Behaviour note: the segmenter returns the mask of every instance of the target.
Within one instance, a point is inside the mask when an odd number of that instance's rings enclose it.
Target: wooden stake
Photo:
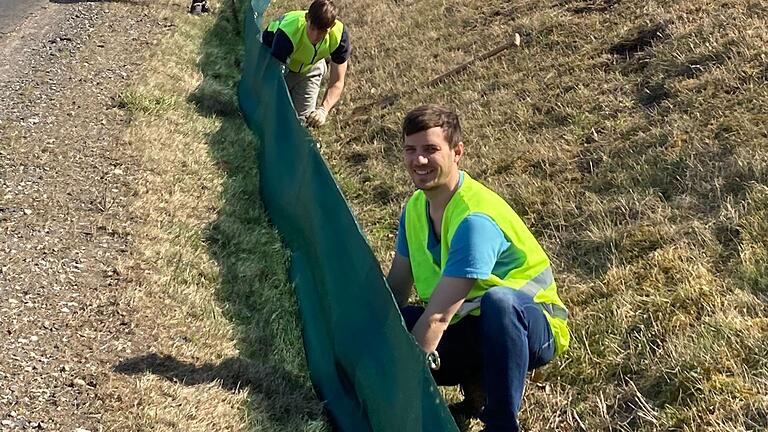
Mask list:
[[[506,42],[436,77],[419,85],[414,86],[405,93],[407,94],[422,88],[427,88],[438,84],[450,77],[459,74],[477,62],[486,60],[502,52],[511,48],[520,46],[520,35],[516,32],[513,38]],[[365,104],[357,107],[352,110],[352,119],[368,113],[373,107],[385,108],[394,104],[396,100],[400,98],[403,93],[397,93],[388,95],[378,101]]]

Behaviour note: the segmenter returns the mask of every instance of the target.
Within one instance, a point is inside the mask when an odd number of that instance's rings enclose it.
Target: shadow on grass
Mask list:
[[[203,77],[202,83],[189,98],[201,115],[221,119],[221,127],[208,138],[209,150],[213,159],[226,174],[222,196],[222,205],[215,221],[208,226],[206,237],[210,253],[220,268],[220,283],[216,292],[217,299],[224,307],[228,318],[235,324],[238,336],[238,348],[242,358],[223,363],[215,369],[229,374],[224,366],[240,368],[239,378],[246,378],[253,406],[267,400],[267,415],[273,423],[273,430],[319,430],[324,422],[323,408],[316,398],[307,375],[295,294],[287,277],[288,254],[284,251],[279,238],[269,223],[260,199],[257,144],[240,115],[236,95],[244,49],[240,17],[243,12],[244,0],[223,2],[215,23],[203,39],[199,64]],[[255,415],[253,422],[264,422]],[[258,378],[268,378],[268,384]]]
[[[122,361],[114,367],[114,371],[128,375],[148,373],[159,376],[173,382],[189,386],[218,382],[222,388],[234,392],[246,389],[253,395],[268,395],[290,393],[296,395],[305,395],[307,390],[301,378],[288,372],[284,368],[273,365],[257,365],[250,361],[239,357],[228,358],[217,364],[207,363],[198,366],[192,363],[182,361],[172,356],[151,353]],[[267,402],[266,410],[273,421],[294,416],[312,417],[315,413],[313,407],[305,404],[295,404],[295,400],[279,404],[269,403],[274,400],[266,396],[260,399]]]
[[[253,425],[257,424],[276,432],[313,431],[327,431],[322,405],[316,398],[307,374],[295,295],[287,276],[288,255],[274,230],[269,224],[260,199],[256,141],[240,116],[236,95],[243,53],[242,31],[239,18],[244,1],[224,1],[214,24],[203,37],[198,65],[203,75],[203,81],[188,99],[202,116],[219,120],[221,126],[207,138],[211,158],[225,174],[217,217],[206,229],[205,240],[212,258],[218,263],[220,279],[214,293],[228,320],[234,324],[240,357],[227,359],[220,363],[197,366],[166,355],[151,354],[130,359],[117,366],[115,371],[129,374],[148,372],[187,385],[219,381],[224,388],[234,391],[247,388],[250,400],[248,417]]]

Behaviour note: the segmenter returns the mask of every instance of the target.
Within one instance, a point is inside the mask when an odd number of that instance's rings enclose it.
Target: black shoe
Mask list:
[[[449,410],[460,431],[468,431],[471,425],[471,420],[479,418],[482,408],[472,404],[466,398],[460,402],[454,403],[448,405]]]
[[[199,15],[203,13],[209,13],[210,9],[207,3],[207,0],[193,0],[189,10],[192,15]]]

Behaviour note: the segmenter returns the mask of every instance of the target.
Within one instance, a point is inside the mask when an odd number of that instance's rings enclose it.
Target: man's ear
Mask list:
[[[454,156],[454,162],[458,162],[463,155],[464,149],[464,147],[463,142],[459,142],[454,148],[453,150]]]

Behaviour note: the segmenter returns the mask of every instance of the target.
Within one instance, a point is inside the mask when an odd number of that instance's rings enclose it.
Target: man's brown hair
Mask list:
[[[462,140],[461,129],[459,118],[457,114],[449,109],[438,105],[429,104],[416,107],[407,113],[403,121],[402,130],[403,138],[407,136],[427,130],[436,127],[440,127],[448,144],[451,149],[455,148]]]
[[[315,28],[326,30],[334,26],[337,14],[337,9],[332,0],[314,0],[311,4],[308,11],[308,19]]]

